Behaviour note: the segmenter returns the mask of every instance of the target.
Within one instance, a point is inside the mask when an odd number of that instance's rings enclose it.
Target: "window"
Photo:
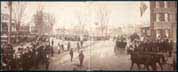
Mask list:
[[[167,5],[167,3],[168,2],[164,1],[164,8],[165,8],[169,7]]]
[[[155,22],[160,22],[160,21],[163,21],[163,22],[166,21],[167,22],[170,21],[170,16],[169,13],[157,13],[155,14],[155,17],[153,18],[153,21],[155,21]],[[154,15],[154,14],[153,14]],[[154,18],[155,18],[155,19]]]
[[[172,3],[168,2],[167,3],[168,8],[171,8],[171,4]]]
[[[160,2],[159,3],[159,7],[164,7],[164,2],[162,1]]]
[[[156,2],[156,8],[159,8],[159,2]]]
[[[162,32],[158,29],[157,31],[156,29],[156,37],[159,38],[160,36],[160,32]]]
[[[156,22],[159,22],[159,16],[160,18],[159,14],[160,13],[156,14]]]
[[[159,16],[159,21],[165,21],[165,17],[164,13],[160,13]]]
[[[167,13],[165,13],[165,21],[168,22],[169,20],[169,14]]]
[[[150,36],[151,35],[151,31],[149,30],[147,30],[147,35]]]
[[[165,36],[168,37],[169,37],[169,29],[166,29],[165,32]]]
[[[172,1],[168,1],[167,4],[168,8],[176,8],[177,7],[176,4],[177,6],[176,2]]]

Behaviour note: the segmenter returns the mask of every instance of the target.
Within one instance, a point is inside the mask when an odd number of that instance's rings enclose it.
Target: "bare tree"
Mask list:
[[[23,18],[25,18],[25,12],[27,5],[26,3],[22,2],[13,2],[12,6],[14,7],[12,8],[13,10],[12,9],[13,19],[15,19],[15,20],[17,23],[16,22],[17,26],[17,30],[19,30],[19,28],[22,22]]]
[[[48,32],[51,33],[53,29],[53,26],[55,22],[55,18],[54,15],[47,13],[45,13],[44,21],[45,20],[47,21],[45,22],[46,24],[47,29],[46,27],[47,30],[48,28]]]
[[[105,33],[106,36],[108,31],[108,30],[107,26],[108,28],[109,16],[109,9],[108,11],[106,7],[99,7],[97,15],[98,16],[98,20],[100,25],[100,29],[103,37]]]
[[[87,18],[83,15],[82,17],[82,13],[76,13],[78,20],[78,22],[80,26],[80,33],[84,33],[85,31],[85,26],[87,22]]]
[[[55,24],[55,17],[52,15],[43,11],[43,9],[38,9],[36,13],[35,15],[34,13],[34,17],[33,20],[35,24],[37,32],[37,33],[42,34],[49,33],[47,34],[52,33],[54,22]]]
[[[15,21],[17,33],[18,33],[16,37],[18,37],[15,39],[19,40],[19,31],[22,20],[25,16],[24,12],[26,8],[26,3],[18,2],[12,2],[12,19],[16,20]]]

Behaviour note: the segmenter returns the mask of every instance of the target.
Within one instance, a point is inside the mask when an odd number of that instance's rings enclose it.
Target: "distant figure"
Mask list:
[[[60,48],[61,50],[60,46],[61,46],[59,42],[58,44],[58,54],[60,54]]]
[[[58,54],[62,53],[61,52],[61,51],[62,50],[58,49]]]
[[[54,43],[54,42],[52,39],[52,47]]]
[[[83,51],[81,51],[79,55],[80,66],[83,66],[84,56]]]
[[[79,51],[80,48],[80,44],[81,43],[77,42],[77,47]]]
[[[73,50],[72,49],[70,51],[71,61],[72,63],[73,55]]]
[[[80,43],[81,47],[83,47],[83,40],[81,40]]]
[[[70,43],[69,41],[67,46],[68,50],[70,50]]]
[[[62,51],[64,51],[64,45],[62,43],[61,46]]]
[[[54,50],[52,46],[51,49],[52,56],[54,56]]]
[[[173,70],[176,70],[176,60],[174,56],[173,61],[173,65],[172,63],[173,67]]]

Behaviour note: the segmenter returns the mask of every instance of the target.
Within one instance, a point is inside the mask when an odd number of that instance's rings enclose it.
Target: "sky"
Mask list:
[[[103,1],[91,2],[93,1],[73,2],[38,2],[32,1],[34,2],[27,2],[26,0],[27,9],[26,7],[25,13],[24,24],[27,24],[32,21],[32,17],[34,13],[35,13],[39,6],[40,5],[42,5],[44,9],[45,12],[50,13],[50,14],[55,16],[56,21],[54,27],[55,29],[63,27],[68,28],[70,28],[80,26],[79,24],[79,20],[78,16],[81,16],[82,19],[80,20],[84,21],[85,27],[90,28],[96,27],[95,26],[96,24],[94,23],[98,22],[98,19],[97,14],[99,13],[98,11],[99,9],[104,7],[106,12],[108,13],[108,18],[105,19],[108,20],[108,26],[112,28],[122,26],[127,26],[137,24],[143,24],[141,23],[149,24],[149,9],[147,9],[144,15],[144,17],[140,17],[140,12],[139,5],[140,7],[140,2],[136,1],[111,1],[107,2]],[[2,7],[6,4],[3,2],[1,2],[1,5]],[[145,2],[147,5],[148,6],[149,2]],[[6,12],[3,9],[1,12],[3,11]]]

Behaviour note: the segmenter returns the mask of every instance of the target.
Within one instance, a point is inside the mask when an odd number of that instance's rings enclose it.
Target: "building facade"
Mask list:
[[[9,23],[9,15],[4,13],[1,13],[1,26],[0,24],[1,28],[1,42],[7,42],[8,38],[8,37],[9,29],[8,31],[9,27],[8,29]],[[16,29],[16,24],[14,23],[16,23],[14,19],[12,19],[11,30],[11,38],[14,39],[15,38],[15,34],[17,34]],[[12,41],[12,40],[11,39],[11,41]]]
[[[177,5],[176,1],[151,1],[150,4],[150,25],[151,35],[153,38],[157,38],[159,37],[163,38],[166,37],[173,40],[176,40],[176,29],[177,25],[176,27],[177,21],[176,22],[177,18]]]

